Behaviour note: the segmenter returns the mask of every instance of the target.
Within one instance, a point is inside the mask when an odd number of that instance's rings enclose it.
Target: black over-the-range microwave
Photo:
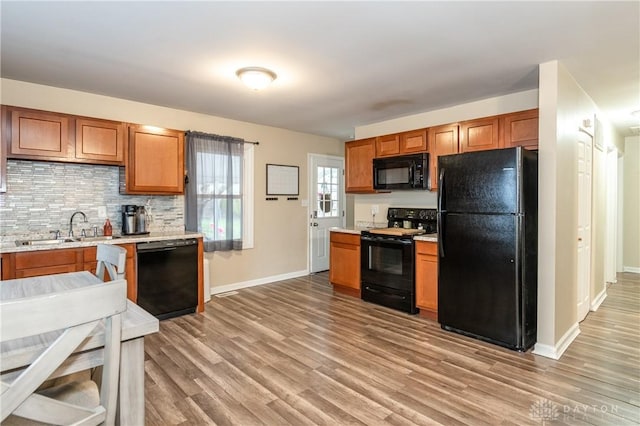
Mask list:
[[[418,154],[381,158],[377,158],[373,160],[373,165],[374,189],[383,190],[396,190],[425,189],[429,188],[429,153]]]

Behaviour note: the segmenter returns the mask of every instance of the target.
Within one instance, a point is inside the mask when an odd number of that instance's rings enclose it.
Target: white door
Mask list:
[[[329,228],[344,226],[345,221],[344,212],[344,159],[340,157],[325,156],[309,154],[309,179],[310,185],[309,192],[310,258],[310,273],[329,270]]]
[[[578,152],[577,158],[578,180],[578,218],[577,241],[577,276],[578,280],[577,287],[577,307],[578,321],[582,321],[589,312],[590,304],[591,272],[591,231],[592,209],[592,148],[593,141],[591,136],[581,131],[579,134],[577,146]]]

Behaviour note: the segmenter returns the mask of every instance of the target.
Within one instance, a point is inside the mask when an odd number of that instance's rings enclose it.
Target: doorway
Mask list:
[[[592,263],[591,258],[592,247],[591,243],[592,235],[592,185],[593,139],[591,135],[582,129],[578,133],[577,148],[578,200],[577,256],[577,308],[578,322],[584,320],[588,313],[590,308],[591,270]]]
[[[340,157],[313,154],[309,154],[309,199],[308,208],[309,228],[309,269],[311,273],[329,270],[329,259],[330,227],[343,227],[345,222],[344,205],[345,194],[344,189],[344,158]]]

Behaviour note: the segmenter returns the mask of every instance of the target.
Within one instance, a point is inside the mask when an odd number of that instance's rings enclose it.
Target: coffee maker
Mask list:
[[[147,214],[144,206],[130,205],[122,205],[122,235],[148,234],[147,227]]]

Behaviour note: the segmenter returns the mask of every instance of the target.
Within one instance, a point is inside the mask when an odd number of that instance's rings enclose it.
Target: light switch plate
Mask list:
[[[99,219],[106,219],[107,215],[106,210],[106,206],[99,206],[98,209],[98,215]]]

